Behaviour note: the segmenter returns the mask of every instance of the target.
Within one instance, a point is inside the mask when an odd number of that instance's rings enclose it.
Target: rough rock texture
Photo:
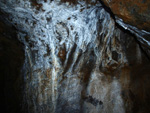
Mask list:
[[[122,19],[123,19],[124,22],[131,25],[135,26],[140,29],[142,30],[143,29],[147,31],[150,31],[150,6],[149,8],[150,4],[150,1],[148,0],[102,0],[109,8],[110,6],[111,11],[117,16]]]
[[[101,2],[104,6],[105,7],[105,5],[110,8],[106,8],[107,9],[111,12],[114,14],[112,14],[115,18],[116,23],[117,23],[125,29],[129,30],[132,33],[136,36],[137,36],[137,40],[144,46],[146,46],[147,47],[142,47],[148,55],[150,57],[150,25],[149,27],[150,23],[150,1],[148,0],[101,0]]]
[[[142,46],[137,42],[135,37],[131,34],[118,26],[116,26],[114,20],[109,13],[105,11],[102,5],[96,1],[89,2],[79,1],[73,4],[67,0],[62,1],[64,2],[44,0],[43,3],[39,0],[33,2],[20,0],[8,0],[6,3],[4,0],[0,0],[1,20],[14,26],[17,32],[17,39],[24,44],[25,55],[25,59],[22,71],[23,87],[22,89],[23,99],[21,103],[21,113],[150,113],[150,82],[149,84],[150,77],[150,61],[148,58],[146,53],[142,50]],[[11,107],[9,112],[12,112]]]

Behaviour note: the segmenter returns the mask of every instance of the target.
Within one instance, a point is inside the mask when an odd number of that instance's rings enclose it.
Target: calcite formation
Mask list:
[[[23,66],[21,68],[21,76],[23,80],[22,89],[21,87],[22,95],[22,100],[19,105],[21,105],[19,113],[142,113],[146,113],[150,112],[149,106],[150,104],[150,82],[149,84],[150,76],[150,61],[147,53],[143,49],[143,45],[147,50],[146,44],[141,45],[137,40],[139,35],[135,36],[129,32],[116,25],[114,18],[104,9],[102,4],[96,0],[88,1],[78,1],[70,2],[70,0],[63,0],[61,1],[57,0],[53,1],[47,0],[42,1],[38,0],[7,0],[9,1],[0,0],[1,21],[8,23],[14,27],[17,34],[15,39],[24,44],[24,55],[25,57]],[[146,40],[143,38],[140,34],[140,39]],[[9,112],[13,112],[13,109],[9,109]],[[21,82],[20,79],[17,79],[18,83]],[[6,99],[6,105],[8,102]]]

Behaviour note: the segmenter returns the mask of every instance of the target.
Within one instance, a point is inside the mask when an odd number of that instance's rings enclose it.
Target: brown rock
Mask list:
[[[148,0],[102,0],[106,6],[108,6],[115,15],[122,19],[123,19],[124,22],[131,25],[135,26],[140,29],[143,29],[147,31],[150,31],[150,10],[149,5],[150,7],[150,1]]]

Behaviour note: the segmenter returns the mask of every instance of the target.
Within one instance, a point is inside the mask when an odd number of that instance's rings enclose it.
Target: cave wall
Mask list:
[[[150,16],[149,16],[150,14],[149,9],[150,11],[149,5],[150,7],[150,1],[148,0],[125,0],[127,1],[121,0],[102,0],[105,4],[106,5],[110,8],[115,15],[116,16],[117,16],[122,19],[123,19],[124,22],[131,25],[135,26],[140,29],[143,30],[141,29],[148,31],[150,31],[150,25],[149,27],[150,21]]]
[[[115,22],[121,26],[125,29],[129,31],[136,36],[137,40],[142,44],[142,47],[149,57],[150,57],[150,37],[150,25],[149,27],[150,19],[149,13],[150,11],[150,7],[149,9],[150,1],[148,0],[125,0],[127,1],[121,0],[100,0],[101,4],[103,4],[103,7],[112,15],[115,20]]]
[[[150,112],[149,106],[150,104],[150,87],[149,83],[150,75],[150,61],[147,53],[143,50],[143,46],[133,34],[116,25],[115,21],[97,0],[90,3],[87,1],[80,1],[71,3],[67,1],[53,1],[45,0],[44,2],[40,1],[34,1],[32,2],[28,1],[10,0],[7,2],[0,0],[1,18],[6,21],[10,22],[13,27],[17,30],[17,39],[24,44],[25,58],[24,63],[22,66],[22,77],[23,81],[21,82],[23,87],[22,90],[23,97],[22,102],[22,112],[29,113],[92,113],[146,113]],[[16,45],[14,42],[12,48]],[[19,55],[24,53],[18,53]],[[10,77],[12,74],[8,74]],[[6,66],[9,65],[10,61]]]
[[[24,62],[24,49],[23,45],[17,38],[17,32],[11,24],[5,23],[0,18],[0,88],[1,90],[0,95],[0,99],[1,103],[0,106],[1,110],[5,113],[20,113],[22,100],[23,98],[23,93],[22,95],[23,87],[23,77],[21,74],[22,66]]]

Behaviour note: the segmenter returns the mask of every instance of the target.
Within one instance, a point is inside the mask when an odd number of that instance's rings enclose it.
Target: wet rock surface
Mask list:
[[[20,0],[10,0],[7,2],[0,0],[0,13],[1,11],[0,19],[5,23],[9,22],[16,29],[17,33],[16,39],[23,43],[25,59],[21,69],[23,72],[15,75],[21,74],[21,89],[22,99],[20,108],[22,113],[142,113],[146,113],[150,112],[149,105],[150,107],[150,82],[149,84],[150,76],[150,61],[147,53],[143,49],[143,48],[147,49],[149,46],[145,44],[139,43],[138,38],[130,33],[116,25],[114,20],[98,1],[78,1],[70,2],[70,0],[55,1],[43,0],[45,1],[36,0],[32,2],[28,0],[24,1]],[[13,50],[19,51],[15,47]],[[9,74],[10,78],[13,74]],[[10,109],[10,113],[14,111]],[[17,44],[12,42],[15,46]],[[8,36],[4,39],[7,40]]]

